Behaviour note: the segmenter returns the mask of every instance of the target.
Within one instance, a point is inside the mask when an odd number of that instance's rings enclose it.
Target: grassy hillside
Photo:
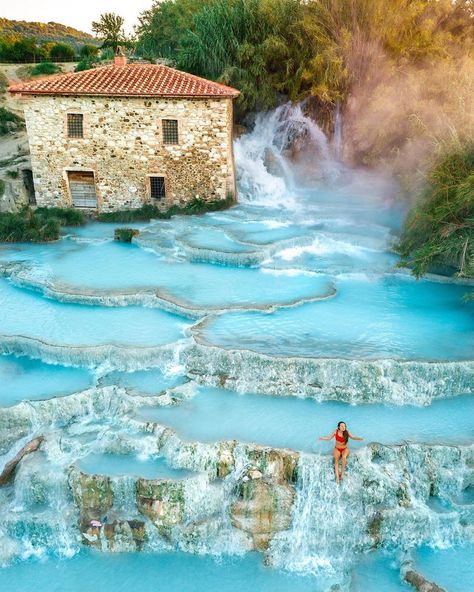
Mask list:
[[[58,41],[68,43],[76,47],[80,46],[86,43],[90,44],[96,42],[95,38],[92,35],[68,26],[53,22],[43,23],[11,20],[4,18],[0,18],[0,37],[10,37],[14,36],[31,37],[35,38],[37,42],[54,42]]]

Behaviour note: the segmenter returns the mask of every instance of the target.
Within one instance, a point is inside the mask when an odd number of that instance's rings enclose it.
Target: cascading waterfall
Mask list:
[[[288,195],[299,186],[306,185],[305,179],[311,178],[314,183],[315,178],[333,180],[339,176],[342,170],[334,156],[339,157],[340,149],[340,114],[335,116],[338,120],[337,137],[332,151],[329,145],[326,136],[314,120],[304,114],[302,105],[287,103],[269,113],[257,115],[252,132],[241,136],[235,143],[236,170],[241,197],[253,203],[261,203],[284,204],[288,199]],[[293,152],[293,160],[298,155],[305,155],[305,164],[300,171],[290,157]]]

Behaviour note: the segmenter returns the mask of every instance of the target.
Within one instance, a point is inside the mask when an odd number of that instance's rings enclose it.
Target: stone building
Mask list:
[[[36,202],[38,206],[76,207],[107,211],[141,207],[145,202],[165,207],[175,204],[183,204],[195,197],[210,201],[222,199],[235,194],[235,180],[232,141],[233,100],[239,93],[235,89],[161,65],[145,64],[128,64],[123,56],[116,56],[114,64],[81,72],[65,74],[11,86],[8,91],[21,95],[23,103],[30,148]]]

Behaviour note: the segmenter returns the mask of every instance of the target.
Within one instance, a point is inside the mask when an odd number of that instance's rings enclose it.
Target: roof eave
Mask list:
[[[223,99],[235,99],[241,94],[238,90],[234,93],[224,94],[179,94],[175,93],[165,94],[145,94],[117,93],[109,93],[73,92],[55,92],[36,90],[27,90],[11,88],[7,88],[8,92],[15,94],[35,96],[41,95],[44,96],[72,96],[95,97],[108,97],[112,98],[117,97],[142,98],[193,98],[198,99],[202,98]]]

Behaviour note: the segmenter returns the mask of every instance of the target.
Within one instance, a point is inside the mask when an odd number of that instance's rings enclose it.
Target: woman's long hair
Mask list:
[[[345,440],[346,445],[347,444],[349,437],[349,433],[346,425],[346,429],[343,432],[343,436]],[[338,431],[341,424],[345,424],[345,422],[341,421],[339,422],[338,423],[337,427]]]

